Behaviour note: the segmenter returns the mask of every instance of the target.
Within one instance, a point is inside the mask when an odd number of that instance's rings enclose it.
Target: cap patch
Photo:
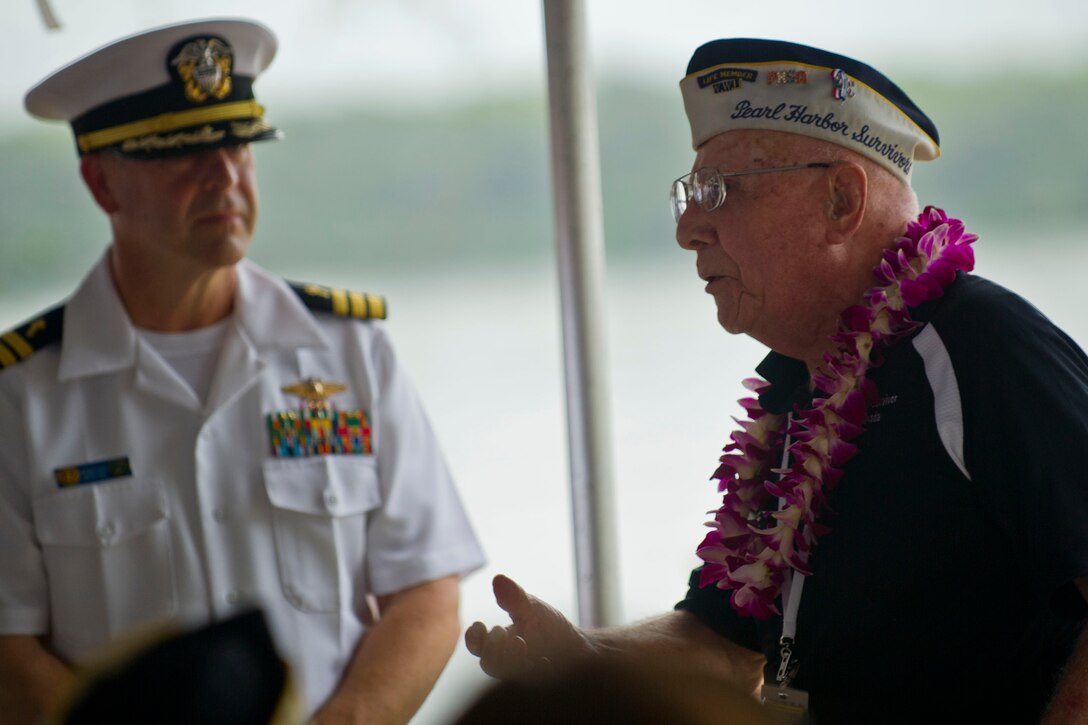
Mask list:
[[[233,59],[233,52],[228,42],[221,38],[213,37],[197,38],[181,43],[172,50],[169,64],[183,85],[186,98],[195,103],[203,103],[211,97],[222,99],[230,93],[232,86],[231,70]]]
[[[698,78],[699,88],[712,87],[714,93],[727,92],[739,88],[742,82],[755,82],[758,76],[758,71],[741,68],[719,68]]]

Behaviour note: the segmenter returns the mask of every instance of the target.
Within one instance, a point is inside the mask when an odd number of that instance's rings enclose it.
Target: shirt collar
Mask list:
[[[303,347],[329,348],[330,344],[313,314],[285,281],[272,275],[248,260],[243,260],[236,266],[238,278],[234,316],[240,327],[255,347],[259,349],[291,349]]]
[[[810,378],[808,369],[805,362],[771,351],[755,369],[758,374],[770,383],[770,387],[758,396],[761,408],[773,414],[783,414],[791,411],[795,404],[808,402],[813,398],[809,388]]]
[[[132,367],[135,361],[137,341],[136,334],[112,281],[109,265],[109,251],[107,250],[87,275],[65,305],[64,324],[59,372],[60,379],[65,380],[111,372]]]
[[[810,377],[807,367],[803,362],[772,351],[756,368],[757,373],[772,386],[759,396],[761,408],[773,414],[781,414],[791,411],[795,404],[806,404],[811,401],[813,396],[809,389]],[[943,299],[938,297],[911,309],[911,316],[914,321],[924,324],[928,322]],[[945,290],[946,294],[965,277],[971,276],[961,272],[957,272],[955,281]]]
[[[61,381],[134,367],[137,359],[137,334],[115,288],[109,268],[109,253],[108,249],[66,303],[59,375]],[[256,350],[309,347],[327,348],[330,344],[313,315],[284,281],[272,276],[248,260],[243,260],[236,265],[238,280],[234,314],[235,328]]]

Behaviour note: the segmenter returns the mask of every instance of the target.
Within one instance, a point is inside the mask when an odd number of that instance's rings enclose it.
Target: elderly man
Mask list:
[[[914,162],[939,156],[936,127],[896,85],[872,68],[847,57],[777,40],[730,39],[711,42],[696,50],[681,86],[696,153],[694,170],[673,183],[672,198],[679,245],[695,253],[697,268],[726,331],[749,335],[772,349],[748,385],[758,395],[741,401],[748,414],[713,475],[726,495],[697,554],[704,560],[675,612],[633,626],[583,631],[503,576],[494,581],[496,597],[514,623],[489,630],[476,622],[465,637],[484,670],[499,677],[532,669],[542,657],[557,662],[592,655],[648,656],[694,663],[757,692],[768,706],[819,722],[1036,722],[1045,714],[1055,723],[1088,718],[1088,645],[1076,645],[1088,611],[1088,482],[1074,453],[1088,444],[1088,361],[1078,346],[1020,297],[971,273],[975,236],[939,209],[920,210],[909,184]],[[712,376],[713,360],[696,367]]]
[[[75,133],[83,181],[110,222],[113,243],[67,303],[1,336],[0,357],[0,708],[5,722],[35,720],[62,691],[70,669],[117,639],[166,621],[188,626],[223,620],[254,606],[265,611],[276,646],[290,665],[314,722],[406,722],[424,699],[452,652],[458,635],[458,577],[481,566],[482,555],[420,402],[396,358],[382,323],[382,298],[312,285],[290,285],[245,260],[259,208],[252,143],[278,137],[253,95],[253,82],[272,60],[277,42],[267,27],[243,20],[209,20],[169,26],[120,40],[64,67],[28,93],[25,105],[34,116],[69,121]]]

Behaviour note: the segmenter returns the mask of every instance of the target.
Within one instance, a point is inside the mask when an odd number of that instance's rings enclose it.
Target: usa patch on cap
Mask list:
[[[92,52],[50,75],[28,92],[24,105],[30,114],[45,119],[70,122],[80,155],[111,147],[132,156],[152,157],[276,138],[279,132],[264,120],[264,109],[254,98],[253,83],[274,57],[278,43],[270,30],[261,24],[241,19],[216,19],[187,22],[158,28],[121,39]]]
[[[680,86],[696,149],[711,137],[730,130],[761,129],[801,134],[835,143],[874,160],[908,184],[915,160],[933,160],[940,156],[939,137],[935,125],[900,88],[874,68],[850,58],[808,46],[777,40],[738,38],[711,41],[699,47],[692,57]]]

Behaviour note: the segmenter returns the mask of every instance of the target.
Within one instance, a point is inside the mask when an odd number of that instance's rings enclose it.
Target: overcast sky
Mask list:
[[[0,125],[8,133],[31,126],[21,107],[24,91],[54,69],[114,38],[166,23],[210,16],[240,16],[258,19],[270,26],[281,40],[278,57],[257,87],[265,105],[305,104],[326,110],[344,104],[434,106],[517,86],[543,93],[545,86],[542,5],[535,0],[310,0],[290,2],[255,0],[47,0],[63,27],[46,30],[36,0],[4,0],[0,26],[5,32],[0,48]],[[674,89],[695,46],[717,37],[750,36],[781,38],[816,45],[858,58],[896,77],[919,72],[966,77],[1017,70],[1042,76],[1068,72],[1088,65],[1088,4],[1078,0],[916,0],[912,2],[777,0],[585,0],[594,69],[665,89]]]

